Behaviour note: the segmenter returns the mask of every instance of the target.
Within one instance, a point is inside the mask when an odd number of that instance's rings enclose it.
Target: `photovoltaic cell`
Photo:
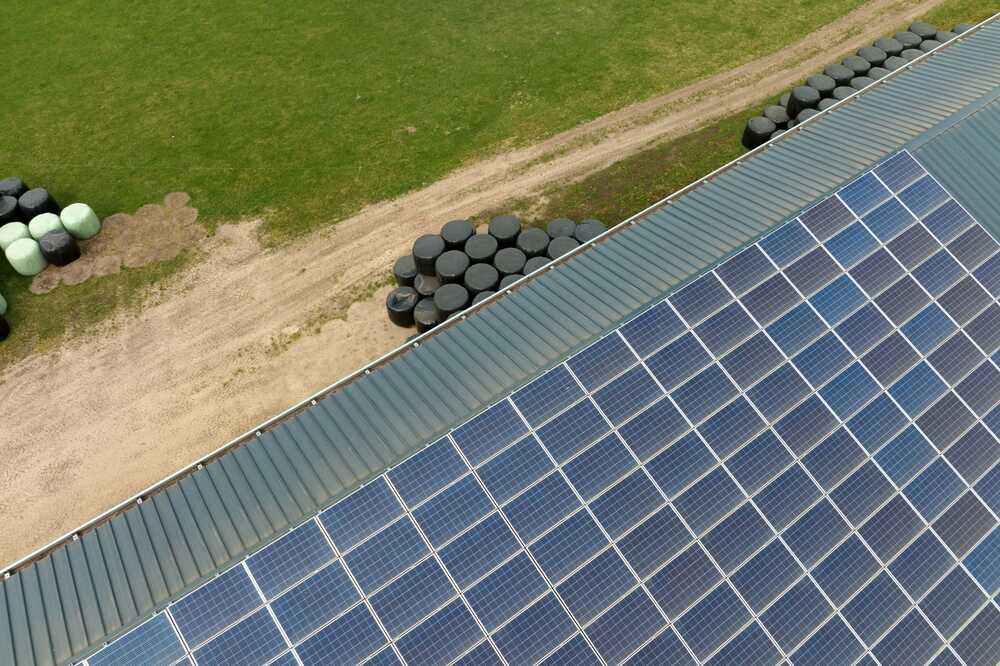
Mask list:
[[[900,153],[671,296],[319,514],[90,658],[90,663],[195,663],[238,663],[369,664],[507,664],[694,663],[691,653],[711,664],[857,663],[881,664],[954,663],[952,649],[969,664],[1000,661],[1000,617],[986,597],[1000,589],[996,511],[1000,509],[1000,373],[988,357],[1000,349],[1000,253],[994,240],[906,153]]]

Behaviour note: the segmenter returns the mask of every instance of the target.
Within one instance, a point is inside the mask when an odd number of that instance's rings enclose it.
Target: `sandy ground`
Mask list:
[[[256,240],[256,221],[228,225],[200,243],[205,255],[137,314],[123,315],[89,337],[74,339],[58,352],[30,357],[4,370],[0,378],[0,413],[17,414],[0,432],[0,511],[5,529],[0,532],[0,561],[8,562],[25,555],[401,343],[412,331],[389,325],[382,309],[388,286],[344,310],[344,305],[367,291],[417,235],[434,230],[444,221],[499,206],[513,198],[534,195],[553,183],[580,178],[640,150],[709,123],[767,95],[776,94],[827,64],[832,54],[869,44],[886,31],[925,13],[939,1],[875,1],[770,56],[679,90],[617,111],[533,146],[492,157],[461,169],[425,189],[366,208],[357,215],[280,251],[262,251]]]

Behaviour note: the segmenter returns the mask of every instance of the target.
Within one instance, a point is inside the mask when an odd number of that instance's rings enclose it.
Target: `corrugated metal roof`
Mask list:
[[[993,23],[929,56],[904,73],[872,88],[647,212],[600,243],[437,334],[275,424],[67,542],[58,545],[13,571],[0,585],[0,663],[22,666],[66,663],[88,653],[230,563],[259,548],[359,484],[387,469],[551,366],[683,282],[700,273],[899,148],[928,138],[921,155],[982,220],[994,220],[976,208],[997,205],[985,192],[977,201],[976,188],[987,188],[997,198],[997,172],[981,173],[996,157],[981,144],[998,140],[996,99],[1000,87],[1000,24]]]

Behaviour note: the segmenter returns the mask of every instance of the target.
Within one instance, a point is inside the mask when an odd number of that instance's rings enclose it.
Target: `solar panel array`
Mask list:
[[[88,659],[89,664],[413,664],[773,664],[786,659],[795,664],[996,664],[1000,659],[1000,529],[1000,406],[1000,256],[997,242],[907,153],[899,153],[835,194],[251,557],[188,595]]]

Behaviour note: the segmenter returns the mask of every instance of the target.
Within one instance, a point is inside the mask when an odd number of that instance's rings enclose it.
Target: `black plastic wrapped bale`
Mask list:
[[[906,66],[910,62],[907,59],[899,56],[891,56],[886,59],[883,67],[891,72]]]
[[[786,127],[789,117],[785,108],[777,105],[772,105],[766,107],[763,111],[763,116],[769,120],[775,125],[777,129],[782,129]]]
[[[826,98],[831,96],[833,90],[837,84],[832,77],[822,74],[810,76],[806,80],[806,85],[817,90],[822,98]]]
[[[864,59],[872,66],[880,66],[885,60],[888,55],[884,50],[875,46],[866,46],[858,49],[857,54],[860,57]]]
[[[774,132],[773,132],[770,138],[774,139],[780,136],[786,132],[788,130],[782,129],[778,129]]]
[[[5,195],[0,197],[0,226],[12,221],[20,221],[20,214],[17,199],[12,196]]]
[[[496,293],[495,291],[481,291],[473,297],[471,305],[476,305],[485,300]]]
[[[427,297],[418,301],[412,312],[413,319],[416,325],[418,332],[423,333],[432,329],[438,325],[441,321],[438,313],[435,307],[433,298]]]
[[[875,47],[885,52],[886,57],[894,56],[898,56],[904,48],[903,44],[896,39],[890,37],[877,40],[874,44]]]
[[[835,99],[831,97],[821,100],[818,106],[818,111],[823,111],[835,105],[839,100]]]
[[[548,255],[551,259],[555,259],[571,251],[581,244],[576,239],[563,237],[555,239],[549,244]]]
[[[412,255],[406,255],[398,258],[393,267],[393,273],[397,286],[405,286],[412,287],[415,279],[418,273],[416,263]]]
[[[882,78],[890,73],[891,71],[881,66],[873,67],[869,70],[868,77],[877,80]]]
[[[856,89],[850,86],[838,86],[834,91],[833,98],[837,100],[841,100],[845,99],[856,92]]]
[[[959,23],[954,26],[952,30],[956,34],[960,35],[975,27],[975,24],[971,23]]]
[[[38,241],[42,256],[51,264],[57,266],[65,266],[80,258],[81,254],[77,241],[68,232],[61,230],[55,230],[47,233]]]
[[[900,57],[908,61],[916,60],[924,55],[924,51],[919,48],[908,48],[903,50]]]
[[[498,249],[498,241],[491,235],[487,233],[485,234],[475,234],[466,241],[464,248],[465,253],[469,258],[471,263],[486,262],[491,262]]]
[[[795,118],[796,125],[801,124],[810,118],[818,115],[819,111],[816,109],[805,109]]]
[[[462,250],[466,242],[474,233],[474,229],[472,225],[468,220],[462,219],[457,219],[448,222],[442,228],[440,234],[445,243],[446,248],[450,250]]]
[[[25,220],[31,220],[37,215],[48,212],[59,215],[61,209],[57,202],[47,190],[39,187],[27,191],[20,196],[18,200],[18,205]]]
[[[435,262],[435,272],[439,279],[442,285],[452,283],[460,283],[465,272],[469,266],[469,257],[463,252],[459,250],[448,250],[440,255]]]
[[[504,290],[511,286],[523,277],[524,277],[521,273],[516,273],[505,276],[500,282],[499,285],[499,290]]]
[[[540,229],[534,228],[528,228],[521,231],[516,240],[516,247],[523,252],[527,259],[544,254],[548,246],[550,239],[548,234]]]
[[[546,227],[546,233],[551,238],[565,236],[569,237],[573,235],[577,224],[572,219],[566,218],[558,218],[550,221]]]
[[[823,73],[832,78],[838,86],[846,85],[849,81],[852,78],[856,75],[854,71],[847,67],[839,63],[826,66]]]
[[[464,286],[457,284],[445,284],[435,292],[433,299],[439,318],[443,321],[453,314],[462,310],[469,304],[469,293]]]
[[[493,264],[501,276],[505,276],[518,273],[521,273],[526,261],[526,257],[523,252],[516,248],[508,247],[499,250],[495,255]]]
[[[440,287],[441,283],[437,276],[420,273],[414,279],[413,287],[421,297],[430,297]]]
[[[492,218],[489,224],[489,233],[498,241],[499,247],[503,248],[512,247],[515,243],[517,237],[521,230],[521,222],[517,217],[510,215],[503,215]]]
[[[867,76],[859,76],[852,79],[850,83],[851,87],[856,90],[860,90],[874,83],[874,79]]]
[[[496,289],[500,278],[499,273],[496,268],[489,264],[483,263],[477,263],[469,267],[464,276],[463,283],[470,294],[477,294],[484,291],[492,291]]]
[[[924,52],[929,52],[943,43],[935,39],[927,39],[920,43],[920,50]]]
[[[952,39],[956,38],[958,34],[952,31],[938,31],[934,37],[934,39],[942,43],[948,42]]]
[[[821,97],[819,91],[809,86],[797,86],[791,91],[791,95],[787,107],[787,111],[791,119],[795,118],[803,109],[814,108],[818,105]]]
[[[538,257],[533,257],[526,262],[523,270],[525,275],[530,274],[547,266],[552,261],[543,255]]]
[[[0,196],[10,196],[16,199],[26,192],[28,188],[22,179],[16,176],[10,176],[0,180]]]
[[[604,233],[608,229],[603,223],[595,219],[586,219],[578,225],[574,233],[574,238],[582,244],[588,242]]]
[[[908,31],[915,34],[923,40],[934,38],[938,31],[936,27],[928,23],[921,21],[917,21],[912,23]]]
[[[411,287],[403,286],[392,290],[387,297],[386,304],[389,318],[391,322],[398,326],[405,327],[409,327],[414,325],[414,309],[420,298],[416,291]]]
[[[445,251],[445,244],[443,239],[437,234],[427,234],[417,238],[412,247],[412,254],[419,272],[428,275],[434,274],[435,268],[435,262],[440,255]]]
[[[777,128],[775,123],[765,117],[751,117],[747,122],[741,140],[742,145],[750,151],[766,142],[770,136]]]
[[[4,316],[0,315],[0,342],[4,341],[9,337],[11,330],[9,324]]]
[[[784,93],[779,97],[778,104],[783,107],[787,108],[788,103],[791,95],[790,91]]]
[[[867,60],[857,55],[852,55],[844,58],[842,64],[849,69],[853,71],[855,76],[861,76],[866,74],[871,67],[871,63]]]
[[[902,46],[904,50],[908,48],[916,48],[922,40],[920,36],[908,31],[895,33],[894,37]]]

